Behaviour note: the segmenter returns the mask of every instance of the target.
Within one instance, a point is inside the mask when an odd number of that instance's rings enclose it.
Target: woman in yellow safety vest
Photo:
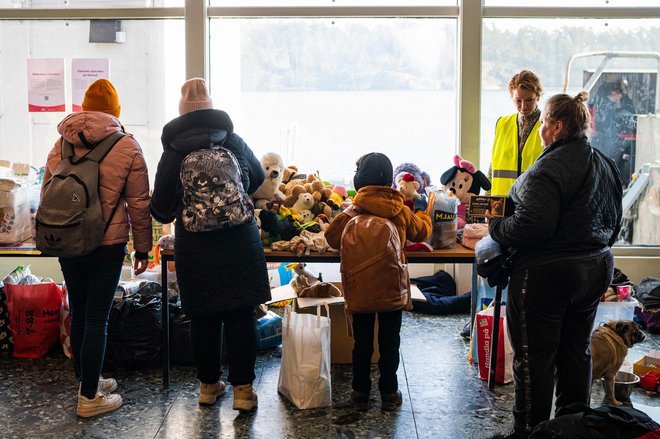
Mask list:
[[[517,113],[499,118],[496,124],[496,132],[492,152],[491,166],[489,176],[492,183],[491,195],[508,195],[510,189],[517,177],[533,164],[542,151],[541,140],[538,133],[540,114],[538,104],[542,91],[542,87],[539,79],[531,70],[523,70],[512,77],[508,85],[509,92],[516,107]]]

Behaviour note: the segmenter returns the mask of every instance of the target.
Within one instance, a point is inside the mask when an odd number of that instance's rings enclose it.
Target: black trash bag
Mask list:
[[[4,352],[11,353],[14,345],[13,338],[10,327],[9,313],[8,311],[6,295],[4,291],[4,287],[2,282],[0,282],[0,353]]]
[[[185,315],[181,307],[180,303],[169,303],[170,317],[170,358],[171,364],[178,365],[194,365],[194,360],[191,342],[191,321],[189,317]]]
[[[589,408],[585,403],[574,403],[566,407],[567,414],[557,417],[552,420],[542,422],[536,426],[529,436],[530,439],[556,439],[560,438],[573,439],[587,438],[591,439],[606,438],[633,439],[654,431],[660,428],[659,424],[654,421],[645,413],[631,407],[605,405],[594,409]]]
[[[124,370],[129,369],[154,368],[160,367],[161,359],[161,337],[162,323],[160,291],[156,294],[152,294],[155,290],[152,282],[135,293],[114,302],[111,311],[108,326],[108,335],[106,353],[106,364],[114,369]],[[155,284],[159,290],[161,285]]]

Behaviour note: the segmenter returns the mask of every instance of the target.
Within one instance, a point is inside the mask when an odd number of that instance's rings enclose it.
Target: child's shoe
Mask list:
[[[90,417],[116,410],[122,406],[122,399],[120,395],[116,394],[110,394],[98,391],[94,399],[90,399],[82,395],[78,394],[77,415],[80,417]]]
[[[200,383],[200,393],[198,401],[199,405],[210,405],[215,404],[217,398],[225,394],[226,390],[226,384],[220,380],[215,383],[211,384]]]
[[[233,386],[233,396],[234,394],[233,408],[234,410],[249,411],[253,410],[257,407],[258,401],[257,395],[252,386],[252,384]]]
[[[402,395],[401,391],[397,390],[396,392],[392,393],[384,394],[386,393],[381,393],[381,399],[382,403],[381,408],[387,411],[393,411],[398,409],[402,404]]]
[[[369,394],[354,390],[352,390],[351,395],[351,400],[354,406],[357,411],[367,411],[369,408]]]

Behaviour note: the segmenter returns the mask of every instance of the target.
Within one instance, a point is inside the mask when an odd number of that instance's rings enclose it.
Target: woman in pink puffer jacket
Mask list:
[[[116,143],[99,165],[99,197],[102,207],[103,220],[107,227],[101,246],[90,253],[79,257],[60,257],[59,261],[69,294],[71,317],[71,345],[74,357],[76,374],[81,383],[78,395],[77,415],[84,418],[115,410],[122,405],[121,395],[111,393],[118,386],[114,379],[103,379],[100,375],[106,344],[108,318],[116,288],[120,277],[130,230],[133,236],[135,250],[134,265],[135,273],[139,274],[147,268],[148,254],[152,245],[151,218],[149,208],[149,181],[146,163],[139,144],[132,135],[128,134]],[[118,119],[120,108],[118,96],[112,84],[107,79],[99,79],[88,87],[82,105],[84,112],[69,114],[57,127],[61,136],[73,145],[76,156],[82,156],[108,136],[124,129]],[[61,159],[61,149],[62,137],[55,144],[48,156],[44,178],[44,184],[51,178]]]

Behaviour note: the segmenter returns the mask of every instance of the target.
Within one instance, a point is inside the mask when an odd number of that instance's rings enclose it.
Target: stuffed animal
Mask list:
[[[298,199],[293,205],[292,208],[294,210],[298,213],[302,212],[304,210],[311,210],[314,204],[314,200],[312,194],[305,192],[299,194]]]
[[[491,182],[481,171],[477,170],[473,163],[462,159],[459,155],[455,155],[454,160],[454,165],[442,174],[441,179],[442,184],[459,199],[460,203],[457,214],[458,218],[458,229],[462,230],[466,222],[466,208],[472,195],[479,195],[481,189],[488,191],[491,187]]]
[[[263,209],[255,209],[255,219],[260,231],[261,238],[265,245],[269,245],[273,242],[280,240],[279,234],[277,214],[271,211]]]
[[[261,165],[265,173],[265,180],[257,190],[251,195],[254,201],[255,208],[262,209],[269,208],[272,201],[284,201],[286,197],[284,193],[279,188],[283,178],[284,164],[280,155],[273,152],[268,152],[261,159]]]
[[[421,170],[418,166],[413,163],[409,162],[405,162],[395,167],[393,174],[394,176],[392,184],[392,188],[397,188],[397,182],[407,173],[413,175],[414,179],[419,185],[417,192],[421,194],[425,194],[425,188],[431,185],[431,179],[428,173]]]
[[[414,204],[414,199],[421,199],[422,195],[417,192],[420,186],[420,183],[416,181],[413,175],[409,173],[404,173],[401,177],[397,182],[397,189],[403,194],[404,200],[404,204],[413,210]]]

